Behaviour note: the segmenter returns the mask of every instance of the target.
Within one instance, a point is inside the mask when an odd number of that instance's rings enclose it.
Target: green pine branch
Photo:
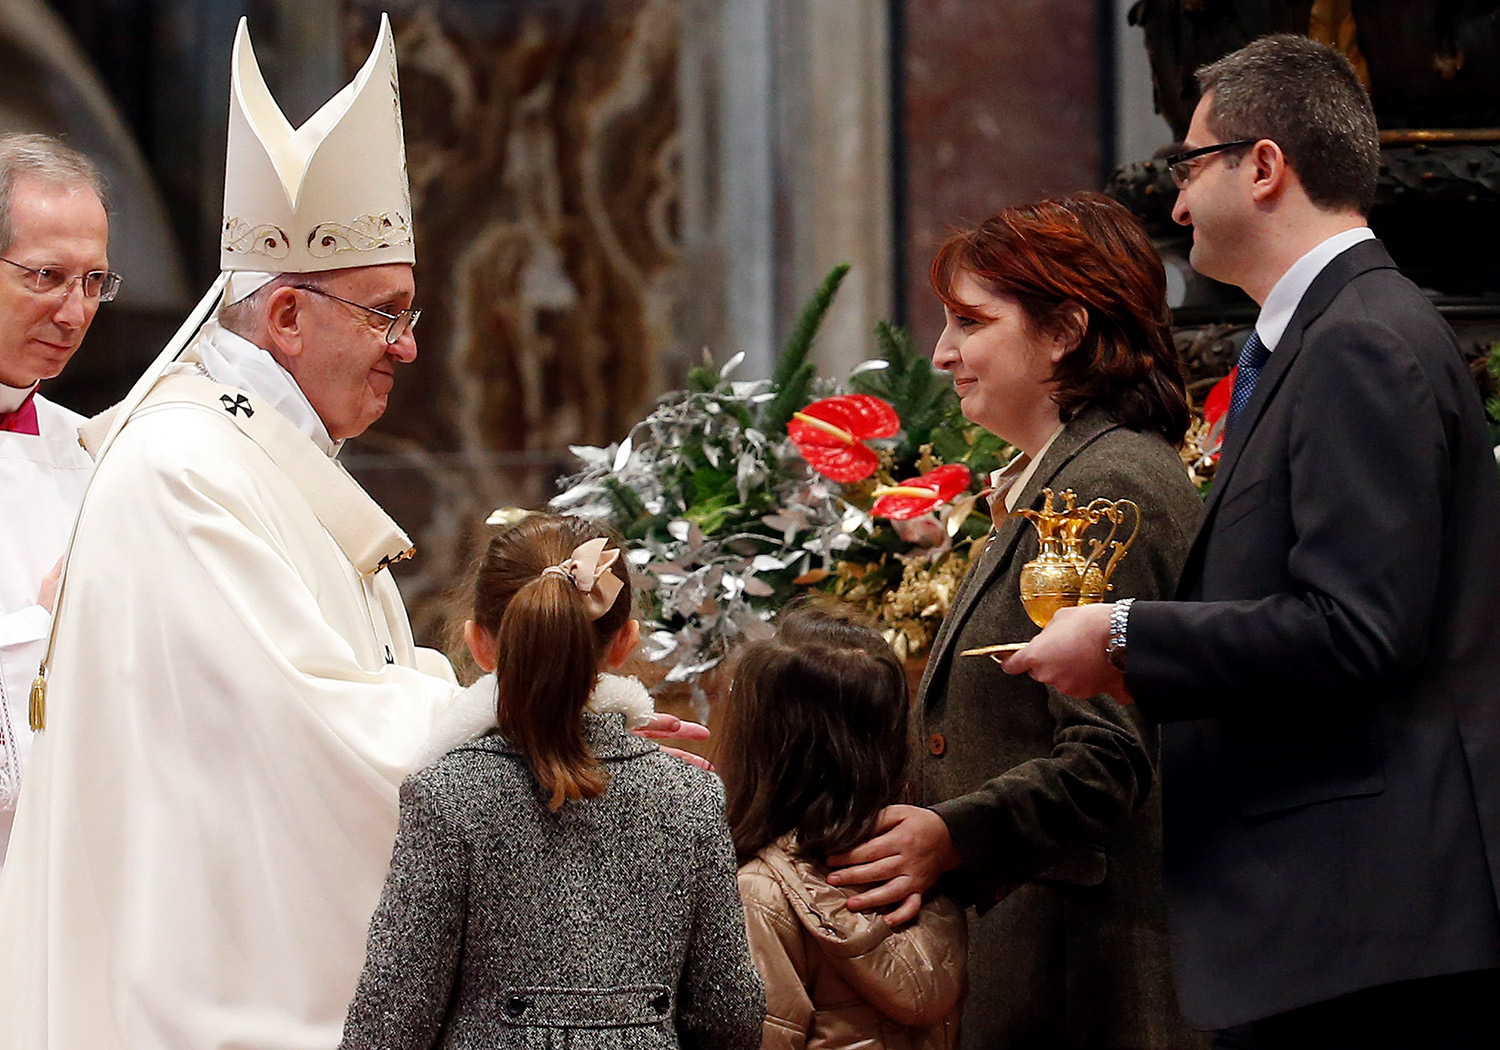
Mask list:
[[[689,393],[709,393],[717,389],[720,382],[720,366],[716,364],[705,347],[700,362],[687,371],[686,384]]]
[[[784,430],[792,415],[806,403],[807,391],[816,370],[807,359],[815,337],[850,267],[848,263],[840,263],[830,271],[803,309],[778,359],[771,383],[778,394],[767,406],[763,419],[764,429],[770,434]]]
[[[614,524],[626,539],[640,539],[647,529],[651,515],[638,494],[613,477],[606,477],[602,482],[614,511]]]
[[[808,390],[815,374],[814,363],[804,361],[799,368],[782,383],[778,384],[776,396],[767,404],[763,418],[763,428],[766,433],[773,434],[785,430],[794,413],[804,407],[809,401]]]
[[[918,350],[908,332],[887,322],[879,322],[875,332],[879,355],[888,363],[886,369],[862,373],[851,380],[851,386],[858,392],[880,397],[890,402],[902,420],[903,435],[894,452],[898,474],[913,468],[922,446],[933,442],[934,432],[941,427],[954,402],[952,384],[932,367],[927,356]]]

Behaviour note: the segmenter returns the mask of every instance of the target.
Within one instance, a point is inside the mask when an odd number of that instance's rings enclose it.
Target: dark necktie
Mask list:
[[[1241,350],[1237,364],[1237,374],[1232,390],[1226,430],[1232,427],[1251,399],[1259,376],[1270,354],[1253,328]]]

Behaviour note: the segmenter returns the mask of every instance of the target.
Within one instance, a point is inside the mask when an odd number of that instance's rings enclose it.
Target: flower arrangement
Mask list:
[[[1221,454],[1233,388],[1237,373],[1237,366],[1213,385],[1202,406],[1201,411],[1194,414],[1180,449],[1181,458],[1191,480],[1197,487],[1201,495],[1205,495],[1214,477]]]
[[[1483,374],[1475,376],[1480,382],[1490,440],[1496,451],[1496,459],[1500,462],[1500,341],[1490,346],[1484,358],[1482,369],[1476,368],[1476,372]]]
[[[607,521],[631,542],[631,561],[644,588],[643,648],[647,658],[666,665],[666,681],[691,683],[717,665],[738,640],[764,636],[775,613],[807,589],[833,593],[873,613],[902,657],[924,652],[990,522],[978,498],[990,472],[1007,460],[1012,451],[998,438],[963,419],[953,387],[894,325],[882,324],[876,330],[877,357],[858,366],[842,384],[818,377],[806,357],[848,267],[831,271],[804,309],[770,380],[735,381],[741,354],[716,369],[709,360],[690,373],[687,390],[667,394],[622,442],[606,447],[572,447],[583,468],[563,481],[552,509]]]

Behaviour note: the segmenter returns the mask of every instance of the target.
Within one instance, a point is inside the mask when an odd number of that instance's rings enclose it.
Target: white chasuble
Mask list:
[[[37,395],[33,397],[39,434],[0,432],[0,865],[4,860],[32,737],[28,724],[29,695],[51,623],[49,612],[38,603],[40,584],[63,553],[94,462],[78,442],[77,430],[84,418]]]
[[[397,788],[458,691],[441,656],[415,647],[397,589],[374,553],[402,535],[346,473],[259,397],[191,376],[198,400],[173,400],[166,379],[126,425],[99,465],[84,503],[58,606],[57,638],[48,674],[45,730],[37,735],[0,891],[0,1048],[7,1050],[333,1050],[363,961],[367,924],[383,884],[397,821]],[[276,431],[291,470],[250,437],[250,414]]]

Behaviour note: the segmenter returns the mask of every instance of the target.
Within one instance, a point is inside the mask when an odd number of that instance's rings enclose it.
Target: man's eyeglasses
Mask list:
[[[409,308],[394,314],[351,301],[311,285],[298,284],[291,287],[314,293],[359,309],[384,319],[389,322],[383,338],[387,344],[394,344],[408,331],[415,327],[421,314],[421,309]]]
[[[1,261],[25,272],[24,282],[30,290],[41,295],[59,294],[64,297],[69,294],[75,281],[80,282],[85,298],[104,302],[113,301],[122,279],[119,274],[106,270],[96,270],[74,275],[61,268],[49,266],[33,268],[0,256]]]
[[[1228,150],[1254,145],[1259,139],[1243,139],[1219,143],[1170,156],[1166,160],[1166,164],[1176,187],[1181,190],[1188,185],[1201,159]]]

